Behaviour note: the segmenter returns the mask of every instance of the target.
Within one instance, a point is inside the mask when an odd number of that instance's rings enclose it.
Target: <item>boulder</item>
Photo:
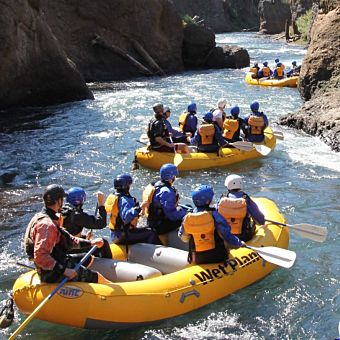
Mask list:
[[[311,41],[302,64],[299,80],[299,90],[303,98],[307,100],[311,99],[313,96],[326,91],[331,88],[340,86],[340,39],[339,35],[340,29],[340,6],[336,9],[331,11],[327,14],[318,14],[317,18],[314,22],[311,32]]]
[[[0,109],[18,106],[30,106],[47,105],[79,100],[93,97],[84,80],[72,61],[68,58],[46,21],[44,15],[40,10],[38,1],[28,1],[20,0],[16,1],[4,0],[0,3],[0,42],[1,46],[0,61],[1,68],[0,87]]]
[[[84,0],[80,1],[60,0],[46,0],[43,4],[43,8],[50,26],[66,52],[67,56],[72,59],[85,78],[87,82],[120,80],[147,74],[158,74],[157,68],[146,58],[146,54],[165,72],[170,73],[183,70],[181,54],[183,36],[182,23],[180,17],[171,1],[165,0],[147,0],[143,1],[129,0]],[[143,49],[146,53],[142,54]]]
[[[293,128],[301,129],[307,133],[313,135],[318,136],[335,151],[340,152],[340,114],[339,110],[340,104],[340,89],[333,89],[321,95],[313,97],[310,101],[307,101],[299,111],[281,118],[279,123]]]
[[[285,3],[278,0],[260,0],[258,10],[260,17],[260,32],[266,34],[277,34],[283,32],[285,29],[285,25],[286,21],[291,19],[291,14],[290,7],[289,3]]]

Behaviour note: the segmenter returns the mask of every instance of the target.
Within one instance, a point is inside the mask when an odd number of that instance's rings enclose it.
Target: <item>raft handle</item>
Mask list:
[[[183,292],[180,298],[180,302],[183,303],[184,303],[185,299],[190,296],[193,295],[197,297],[198,298],[200,297],[200,293],[196,290],[195,289],[188,292],[184,293]]]

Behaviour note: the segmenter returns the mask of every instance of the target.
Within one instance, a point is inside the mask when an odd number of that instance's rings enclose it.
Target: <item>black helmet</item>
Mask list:
[[[157,103],[153,105],[153,111],[156,113],[162,113],[163,115],[163,108],[164,110],[163,104],[159,103]]]
[[[61,185],[54,184],[50,184],[52,185],[47,186],[44,192],[43,197],[45,204],[48,205],[54,204],[58,199],[68,196],[67,195]]]

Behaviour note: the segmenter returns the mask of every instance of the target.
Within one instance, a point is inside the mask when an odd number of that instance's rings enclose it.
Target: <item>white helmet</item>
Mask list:
[[[217,105],[219,109],[220,108],[224,109],[227,104],[227,103],[226,99],[222,98],[221,98],[217,101]]]
[[[229,190],[233,190],[242,189],[243,185],[242,177],[238,175],[233,174],[228,176],[227,176],[225,180],[225,185],[228,189]]]

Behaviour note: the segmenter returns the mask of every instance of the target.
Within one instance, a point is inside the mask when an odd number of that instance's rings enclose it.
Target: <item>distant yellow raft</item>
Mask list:
[[[254,251],[244,248],[231,251],[230,258],[226,264],[189,265],[185,268],[172,273],[140,281],[115,283],[111,285],[80,283],[68,283],[49,301],[37,315],[38,319],[69,326],[92,329],[110,329],[135,326],[156,322],[191,312],[245,287],[263,278],[277,267],[273,264],[263,261]],[[41,283],[35,271],[29,271],[18,278],[15,283],[13,289],[14,300],[20,311],[26,314],[31,313],[48,295],[57,285]],[[275,246],[287,249],[289,241],[288,229],[271,224],[264,227],[257,226],[256,236],[247,244],[258,247],[267,246]],[[263,198],[257,198],[256,202],[267,219],[282,222],[286,221],[273,201]],[[125,258],[124,247],[112,245],[113,256]]]
[[[246,160],[254,159],[264,157],[255,148],[250,151],[245,151],[234,148],[222,148],[219,153],[210,153],[194,152],[186,155],[182,153],[183,161],[178,165],[178,169],[183,171],[190,170],[196,170],[212,168],[223,167]],[[159,152],[152,150],[147,147],[143,147],[136,150],[135,155],[136,161],[143,167],[158,170],[163,164],[170,163],[174,163],[175,154],[173,153]],[[268,147],[273,150],[276,144],[276,139],[271,129],[268,127],[265,131],[265,139],[264,143],[258,143]]]
[[[300,78],[297,76],[293,76],[278,80],[279,79],[266,79],[268,78],[260,79],[256,79],[252,78],[252,73],[248,72],[245,77],[245,81],[247,84],[254,85],[268,86],[289,87],[297,87],[298,78]]]

